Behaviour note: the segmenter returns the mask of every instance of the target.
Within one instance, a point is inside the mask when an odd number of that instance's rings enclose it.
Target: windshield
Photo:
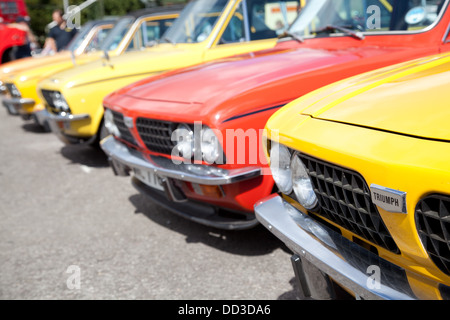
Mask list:
[[[101,47],[101,51],[108,51],[115,50],[119,45],[122,40],[130,29],[135,19],[131,17],[125,17],[120,19],[111,31],[109,32],[107,37],[103,43]]]
[[[69,44],[67,48],[67,50],[72,51],[74,51],[78,49],[78,48],[86,38],[87,36],[94,26],[93,23],[89,23],[87,24],[86,24],[80,29],[72,40]]]
[[[196,43],[204,41],[208,37],[215,25],[223,10],[228,2],[228,0],[196,0],[188,4],[182,12],[179,18],[174,23],[172,27],[163,35],[162,39],[163,43],[165,41],[175,43]]]
[[[305,37],[325,36],[334,33],[348,33],[348,31],[363,32],[367,33],[372,32],[419,31],[424,29],[433,24],[437,19],[444,6],[445,0],[329,0],[310,0],[302,11],[298,18],[293,24],[290,29],[290,33]]]

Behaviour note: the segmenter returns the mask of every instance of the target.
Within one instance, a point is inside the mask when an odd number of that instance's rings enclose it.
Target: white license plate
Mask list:
[[[153,173],[149,171],[139,169],[135,168],[134,173],[135,177],[147,185],[155,189],[162,191],[164,191],[163,187],[160,183],[156,175]]]

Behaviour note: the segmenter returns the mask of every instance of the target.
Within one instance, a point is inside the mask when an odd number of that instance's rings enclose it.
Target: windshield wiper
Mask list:
[[[287,38],[291,38],[301,43],[303,43],[305,41],[302,37],[297,34],[290,32],[287,30],[278,36],[278,39]]]
[[[164,37],[163,40],[175,46],[176,44],[174,41],[167,37]]]
[[[360,40],[364,40],[365,37],[362,32],[356,31],[354,31],[343,26],[341,26],[329,25],[321,29],[313,31],[312,33],[320,33],[327,32],[340,31],[355,38]]]

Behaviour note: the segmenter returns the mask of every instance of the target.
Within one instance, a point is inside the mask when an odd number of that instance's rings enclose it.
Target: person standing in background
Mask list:
[[[53,10],[52,19],[57,25],[50,29],[49,34],[45,42],[44,49],[45,50],[56,52],[63,50],[70,42],[78,31],[74,28],[72,29],[68,28],[67,23],[63,16],[63,11],[59,9]]]

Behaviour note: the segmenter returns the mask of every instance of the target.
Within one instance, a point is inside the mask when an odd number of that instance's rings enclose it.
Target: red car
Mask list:
[[[23,30],[14,27],[14,25],[8,25],[16,22],[17,18],[21,17],[25,19],[29,19],[27,9],[24,0],[0,0],[0,64],[14,59],[13,47],[25,45],[27,41],[27,33]]]
[[[139,191],[166,208],[199,223],[225,229],[246,229],[258,224],[252,209],[255,203],[276,190],[261,148],[262,131],[268,118],[277,110],[291,101],[313,90],[341,79],[381,67],[449,50],[449,34],[450,12],[447,1],[423,1],[427,6],[411,7],[409,1],[347,1],[324,0],[308,1],[296,21],[282,34],[275,48],[230,58],[167,73],[139,82],[105,97],[105,125],[112,135],[102,141],[102,148],[109,157],[114,171],[119,175],[133,174],[132,183]]]

